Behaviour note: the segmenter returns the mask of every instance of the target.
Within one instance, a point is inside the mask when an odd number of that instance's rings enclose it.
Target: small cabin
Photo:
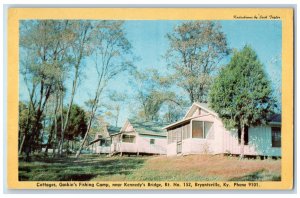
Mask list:
[[[90,148],[92,148],[93,153],[102,154],[110,154],[111,152],[111,151],[112,135],[119,133],[121,128],[112,126],[104,125],[101,131],[97,132],[95,135],[94,140],[90,142]]]
[[[209,108],[208,103],[201,103],[195,102],[190,108],[182,120],[178,121],[163,128],[167,130],[167,156],[185,155],[192,154],[235,154],[237,155],[241,153],[241,133],[237,130],[227,130],[216,112]],[[281,157],[281,115],[275,115],[270,118],[268,125],[265,125],[250,127],[245,131],[244,143],[245,141],[244,152],[245,155],[254,156],[272,156]]]
[[[132,120],[127,120],[124,124],[119,133],[113,134],[112,136],[111,153],[131,154],[135,154],[139,155],[142,154],[159,155],[166,154],[166,147],[167,143],[166,132],[162,129],[162,125],[158,123],[152,122],[140,122]]]

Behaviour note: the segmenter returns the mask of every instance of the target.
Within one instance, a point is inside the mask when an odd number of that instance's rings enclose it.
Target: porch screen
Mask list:
[[[112,144],[111,140],[106,140],[105,145],[106,146],[110,146]]]
[[[190,138],[190,133],[189,128],[190,124],[189,124],[182,126],[182,128],[183,140],[186,139]]]
[[[168,142],[169,144],[175,142],[176,142],[177,138],[177,135],[175,130],[170,130],[168,133]]]

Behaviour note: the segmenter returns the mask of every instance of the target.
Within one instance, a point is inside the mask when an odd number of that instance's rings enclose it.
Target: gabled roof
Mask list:
[[[208,103],[204,103],[194,102],[187,112],[183,119],[171,124],[164,127],[163,129],[167,129],[172,127],[176,127],[177,126],[188,122],[192,119],[198,117],[206,116],[208,115],[197,116],[193,117],[192,118],[193,114],[197,108],[200,108],[206,111],[211,115],[213,115],[217,117],[218,119],[218,114],[213,110],[209,107]],[[281,114],[275,114],[269,117],[269,123],[281,123]]]
[[[197,109],[195,108],[200,108],[204,110],[213,115],[218,117],[218,115],[215,111],[210,108],[209,107],[208,103],[204,103],[194,102],[187,112],[183,119],[187,118],[192,116],[193,112]]]
[[[112,135],[120,132],[121,128],[121,127],[112,126],[108,126],[107,129],[107,130],[110,136],[111,135]]]
[[[128,124],[132,124],[131,125],[136,133],[143,135],[161,136],[166,136],[166,134],[165,130],[162,129],[163,125],[162,123],[149,121],[140,121],[129,119],[131,120],[127,120],[124,126],[121,131],[125,129]]]
[[[204,103],[194,102],[185,115],[182,119],[176,122],[171,124],[164,127],[162,128],[165,129],[172,128],[189,122],[192,119],[199,117],[201,117],[209,115],[213,115],[217,117],[218,117],[218,114],[216,112],[209,108],[209,105],[206,103]],[[198,108],[202,109],[208,112],[209,113],[205,115],[201,115],[193,116],[194,113]]]
[[[209,115],[211,114],[207,114],[205,115],[201,115],[185,118],[183,119],[171,124],[164,127],[162,128],[165,129],[172,128],[176,128],[178,126],[189,123],[190,121],[191,120],[195,118],[204,117]]]

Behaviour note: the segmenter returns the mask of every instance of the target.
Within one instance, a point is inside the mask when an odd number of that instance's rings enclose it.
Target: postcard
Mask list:
[[[10,8],[8,13],[7,116],[7,185],[9,189],[89,189],[110,190],[115,189],[196,190],[293,190],[294,172],[294,128],[293,124],[294,52],[293,8]]]

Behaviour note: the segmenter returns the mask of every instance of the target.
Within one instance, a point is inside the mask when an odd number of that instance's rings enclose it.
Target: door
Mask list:
[[[182,128],[181,127],[176,129],[177,143],[177,154],[181,154],[182,152]]]

